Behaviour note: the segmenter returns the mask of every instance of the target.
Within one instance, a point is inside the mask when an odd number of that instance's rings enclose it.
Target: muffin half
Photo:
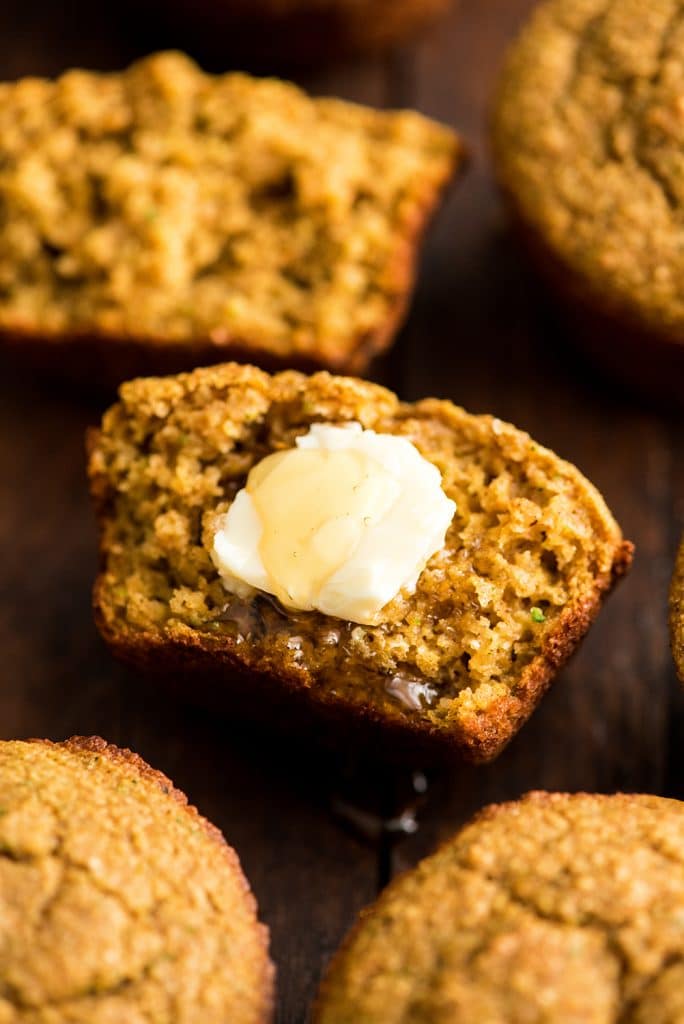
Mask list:
[[[493,758],[527,718],[559,668],[577,646],[614,582],[630,565],[631,549],[597,491],[577,470],[515,428],[489,416],[472,416],[448,402],[428,399],[411,405],[378,385],[321,373],[308,378],[292,370],[272,377],[254,368],[230,364],[172,378],[136,380],[121,386],[120,401],[105,414],[101,429],[90,436],[90,481],[100,528],[101,565],[94,596],[98,627],[116,655],[157,677],[159,686],[178,688],[235,710],[251,702],[261,722],[276,722],[289,713],[297,720],[310,711],[339,734],[350,728],[395,752],[405,746],[461,753],[474,761]],[[287,607],[257,587],[227,590],[216,563],[216,534],[254,470],[275,453],[291,452],[314,427],[353,424],[407,445],[435,477],[444,499],[456,504],[447,533],[410,586],[400,586],[375,619]],[[386,571],[425,528],[420,523],[394,540]],[[274,530],[285,520],[291,494],[272,500]],[[361,570],[370,569],[386,535],[381,529]],[[348,527],[338,523],[328,535],[328,547]],[[323,500],[314,492],[309,503],[318,507]]]
[[[257,922],[255,902],[235,854],[217,829],[202,818],[170,781],[128,750],[121,750],[100,739],[75,737],[63,743],[0,741],[0,1020],[9,1024],[137,1024],[152,1020],[164,1024],[264,1024],[271,1019],[273,980],[266,929]]]
[[[496,171],[524,240],[539,267],[575,312],[578,322],[577,338],[609,368],[641,388],[659,391],[680,401],[684,377],[684,300],[681,285],[684,263],[681,236],[684,223],[684,175],[682,171],[682,46],[684,42],[684,5],[678,0],[643,3],[638,0],[548,0],[536,10],[511,49],[498,86],[493,129]]]
[[[489,807],[434,854],[391,884],[375,905],[366,910],[332,962],[318,998],[315,1024],[422,1024],[426,1022],[509,1024],[613,1024],[617,1020],[638,1024],[678,1024],[684,1012],[684,803],[651,796],[531,793],[518,802]]]
[[[32,362],[88,378],[91,386],[147,372],[169,372],[234,357],[274,366],[325,367],[363,372],[372,357],[390,344],[410,298],[422,230],[463,155],[460,143],[451,131],[413,112],[380,112],[334,99],[312,99],[292,84],[240,74],[206,75],[183,54],[162,52],[113,75],[71,70],[55,81],[32,78],[0,86],[0,338]]]

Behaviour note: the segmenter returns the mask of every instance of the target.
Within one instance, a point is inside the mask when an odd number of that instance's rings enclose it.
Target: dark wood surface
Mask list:
[[[524,261],[508,230],[491,178],[486,141],[487,106],[502,50],[531,3],[527,0],[463,0],[459,10],[413,47],[363,64],[292,73],[310,88],[380,105],[412,105],[457,127],[468,140],[472,156],[468,174],[453,192],[428,242],[416,302],[398,345],[379,373],[407,399],[432,393],[511,420],[577,464],[600,488],[638,550],[634,570],[609,603],[587,641],[530,722],[498,761],[488,768],[457,770],[432,779],[418,809],[419,829],[404,837],[361,835],[338,814],[340,800],[391,815],[400,807],[410,779],[387,775],[380,766],[355,766],[352,750],[345,765],[320,764],[310,750],[249,736],[238,724],[152,696],[132,675],[112,662],[95,633],[89,609],[89,589],[95,566],[94,535],[84,482],[83,431],[99,414],[94,402],[53,386],[22,380],[0,367],[0,655],[0,734],[3,738],[97,733],[136,750],[174,779],[238,850],[270,929],[278,974],[278,1022],[303,1022],[322,970],[356,913],[395,872],[413,863],[486,802],[515,797],[531,788],[649,791],[684,797],[684,702],[673,674],[666,631],[666,595],[676,542],[684,517],[684,430],[681,410],[660,410],[624,393],[576,355],[560,314]],[[0,77],[55,72],[72,63],[113,68],[157,46],[185,43],[181,32],[144,23],[144,3],[127,13],[105,13],[98,6],[6,1],[0,12]],[[215,47],[207,63],[221,65]]]

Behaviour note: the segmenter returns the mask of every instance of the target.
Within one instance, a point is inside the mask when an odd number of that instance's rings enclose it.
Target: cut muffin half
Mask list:
[[[236,855],[213,825],[203,819],[164,775],[148,766],[139,756],[95,738],[74,737],[64,743],[0,741],[0,1020],[13,1024],[93,1024],[154,1021],[164,1024],[265,1024],[272,1019],[273,969],[268,956],[268,932],[257,920],[256,905]]]
[[[529,715],[559,667],[573,651],[600,608],[601,601],[630,563],[631,551],[600,495],[579,471],[513,427],[491,417],[470,415],[448,402],[428,399],[409,405],[379,385],[320,373],[308,378],[292,370],[272,377],[255,368],[229,364],[171,378],[137,380],[121,386],[120,401],[105,414],[101,428],[90,436],[89,474],[100,530],[101,570],[95,585],[95,613],[102,634],[116,655],[195,692],[204,680],[208,694],[234,708],[241,697],[254,702],[261,717],[277,706],[321,713],[339,729],[366,724],[375,738],[388,736],[390,749],[409,744],[458,751],[474,761],[493,758]],[[265,594],[241,598],[226,592],[210,554],[217,525],[255,464],[272,452],[290,448],[313,423],[343,424],[354,421],[377,432],[407,438],[441,474],[443,491],[457,506],[443,546],[428,562],[412,593],[402,590],[386,607],[379,625],[359,625],[317,612],[288,612]]]
[[[684,933],[684,803],[647,795],[576,795],[536,792],[516,802],[489,807],[437,851],[390,885],[378,902],[366,910],[332,962],[319,996],[315,1024],[427,1024],[431,1022],[507,1024],[612,1024],[620,1019],[638,1024],[673,1024],[682,1020]]]
[[[292,84],[240,74],[206,75],[182,53],[161,53],[140,61],[122,73],[100,74],[72,69],[55,81],[31,78],[0,86],[0,337],[31,359],[91,376],[91,384],[237,358],[276,367],[328,368],[359,372],[391,342],[411,294],[421,233],[464,152],[454,133],[416,113],[377,111],[334,99],[312,99]]]

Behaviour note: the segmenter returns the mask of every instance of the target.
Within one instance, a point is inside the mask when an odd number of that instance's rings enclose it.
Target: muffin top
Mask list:
[[[684,540],[683,538],[679,551],[672,581],[670,596],[670,622],[671,642],[674,659],[680,677],[684,683]]]
[[[587,1024],[675,1024],[684,1018],[684,803],[650,796],[531,793],[518,802],[488,808],[454,838],[410,872],[397,880],[363,917],[332,964],[319,999],[317,1024],[406,1024],[485,1021],[489,1024],[530,1024],[576,1022]]]
[[[255,903],[234,852],[162,774],[151,769],[138,756],[108,745],[102,740],[75,738],[59,745],[40,741],[0,743],[0,1023],[5,1024],[147,1024],[152,1021],[179,1024],[254,1024],[270,1019],[271,977],[265,929],[256,922]]]
[[[551,0],[538,8],[512,48],[499,87],[494,126],[494,144],[499,176],[523,220],[584,282],[607,309],[622,311],[684,339],[684,4],[679,0]]]

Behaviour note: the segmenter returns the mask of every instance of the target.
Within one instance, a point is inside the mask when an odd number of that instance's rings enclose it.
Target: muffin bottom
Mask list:
[[[513,231],[525,250],[533,267],[561,304],[572,342],[605,374],[633,392],[655,402],[681,407],[684,390],[684,331],[666,330],[641,318],[635,310],[611,301],[565,263],[536,230],[513,209],[511,214]]]

